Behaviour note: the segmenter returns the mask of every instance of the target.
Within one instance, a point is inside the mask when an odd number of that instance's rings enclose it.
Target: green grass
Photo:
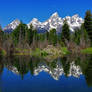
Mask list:
[[[34,50],[29,49],[31,50],[28,49],[24,49],[16,48],[17,49],[15,50],[19,52],[14,54],[15,55],[25,55],[38,56],[43,56],[43,57],[51,55],[55,56],[59,56],[69,54],[69,52],[67,48],[66,47],[62,47],[61,49],[54,47],[53,48],[49,48],[45,50],[43,49],[37,48]],[[28,53],[28,51],[29,51],[29,52]]]
[[[1,50],[0,53],[1,56],[5,56],[6,55],[6,51],[5,50]]]
[[[16,55],[30,55],[31,51],[31,49],[26,49],[16,48],[15,50],[17,51],[13,54]]]
[[[92,54],[92,48],[88,48],[81,50],[81,53],[88,54]]]
[[[41,54],[40,55],[41,51],[39,48],[37,48],[31,52],[31,55],[34,56],[40,56]]]
[[[67,48],[66,47],[62,47],[61,50],[61,51],[64,55],[69,54],[69,52]]]
[[[47,52],[42,50],[41,52],[41,56],[47,56],[49,54]]]
[[[48,53],[38,48],[35,49],[35,50],[31,52],[31,55],[34,56],[47,56],[48,54]]]

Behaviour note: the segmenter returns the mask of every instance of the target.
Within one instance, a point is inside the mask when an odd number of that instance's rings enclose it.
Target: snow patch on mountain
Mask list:
[[[9,33],[13,31],[15,28],[16,30],[16,28],[20,23],[21,22],[17,19],[15,20],[9,24],[3,29],[5,31],[3,32],[8,32]]]
[[[56,12],[53,14],[52,15],[47,21],[43,22],[38,21],[38,19],[36,19],[36,18],[31,21],[28,25],[29,29],[31,24],[32,24],[35,29],[40,30],[38,29],[43,29],[48,31],[54,28],[54,30],[55,28],[58,33],[62,31],[62,27],[64,23],[64,19],[65,21],[66,19],[69,26],[71,31],[72,31],[73,33],[76,28],[80,28],[81,25],[84,21],[82,18],[77,15],[77,14],[71,17],[69,16],[67,16],[64,18],[59,17],[58,13]]]
[[[81,25],[84,21],[82,18],[77,15],[77,14],[71,17],[69,16],[67,16],[64,18],[59,17],[58,13],[56,11],[53,15],[52,13],[52,16],[47,20],[43,22],[40,22],[37,18],[33,18],[31,22],[27,24],[29,29],[31,24],[32,24],[35,30],[36,29],[40,34],[42,32],[49,31],[54,28],[55,30],[56,28],[56,32],[59,33],[62,31],[62,27],[64,23],[64,20],[67,20],[67,22],[70,28],[71,32],[74,32],[76,28],[80,28]],[[20,21],[16,19],[17,20],[15,20],[9,24],[9,25],[4,28],[4,31],[7,32],[12,32],[20,23]]]

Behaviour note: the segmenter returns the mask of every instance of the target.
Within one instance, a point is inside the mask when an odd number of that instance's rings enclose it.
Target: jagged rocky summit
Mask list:
[[[44,22],[40,22],[37,18],[33,18],[31,22],[27,24],[29,29],[31,24],[32,24],[34,28],[35,29],[39,32],[37,33],[42,33],[46,31],[50,31],[50,29],[54,29],[52,28],[56,29],[56,32],[59,33],[62,31],[62,27],[65,19],[66,20],[67,20],[68,25],[69,25],[71,32],[75,32],[73,31],[77,28],[80,28],[81,25],[84,21],[82,18],[77,15],[77,14],[71,17],[69,16],[67,16],[64,18],[59,17],[58,13],[56,12],[53,14],[52,15],[48,20]],[[9,33],[13,31],[20,23],[20,21],[18,20],[14,20],[14,21],[9,24],[9,25],[4,28],[5,33],[6,32],[10,32]]]

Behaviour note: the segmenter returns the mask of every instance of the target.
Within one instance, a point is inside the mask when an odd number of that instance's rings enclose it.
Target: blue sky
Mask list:
[[[85,13],[86,10],[90,9],[92,12],[92,0],[0,0],[0,23],[2,26],[3,27],[5,26],[15,19],[17,19],[21,20],[25,23],[27,23],[31,21],[32,19],[32,18],[36,17],[37,18],[41,21],[44,21],[50,17],[54,12],[58,12],[59,16],[64,17],[68,15],[71,16],[75,14],[79,14],[79,16],[84,17]]]

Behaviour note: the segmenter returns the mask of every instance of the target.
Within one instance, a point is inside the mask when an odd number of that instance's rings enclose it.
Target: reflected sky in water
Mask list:
[[[92,92],[92,55],[81,55],[79,56],[69,55],[62,58],[61,57],[56,59],[50,60],[42,58],[25,56],[9,57],[5,57],[0,59],[0,91],[3,92]]]

